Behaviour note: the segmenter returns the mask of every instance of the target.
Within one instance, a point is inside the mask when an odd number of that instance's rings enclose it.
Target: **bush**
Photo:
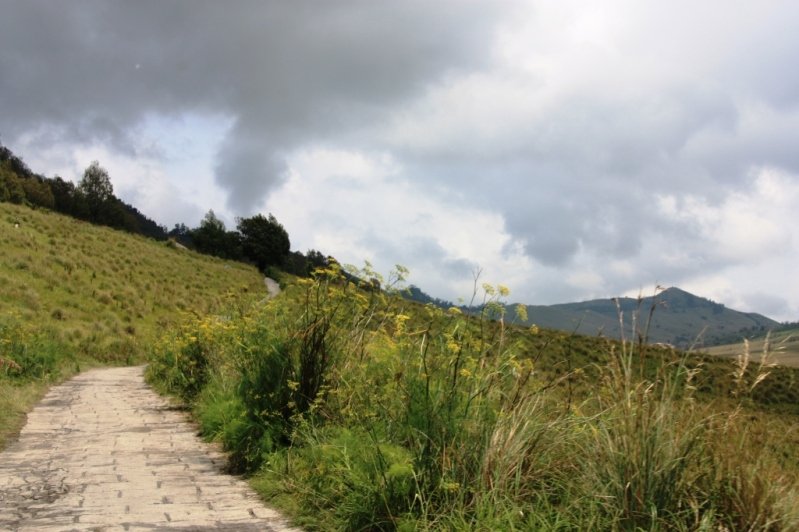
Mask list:
[[[59,364],[61,360],[74,358],[72,351],[66,346],[53,334],[46,331],[31,331],[12,319],[0,320],[0,375],[6,375],[15,379],[52,379],[57,378],[60,372]]]
[[[373,436],[362,431],[333,427],[317,431],[304,432],[299,445],[270,454],[263,470],[256,483],[256,487],[269,496],[275,497],[282,491],[300,490],[308,500],[302,510],[309,522],[337,523],[346,530],[393,530],[407,515],[415,503],[416,481],[411,454],[401,446],[374,440]]]
[[[249,355],[240,368],[240,372],[236,395],[244,410],[243,420],[239,438],[232,450],[233,454],[232,459],[237,472],[254,471],[262,464],[264,454],[287,445],[290,440],[292,417],[297,413],[295,400],[294,371],[289,354],[284,344],[267,344],[250,351]]]
[[[217,347],[218,341],[212,329],[213,320],[197,320],[187,325],[183,330],[176,334],[172,334],[164,338],[147,368],[147,379],[157,385],[160,389],[177,395],[186,400],[193,400],[208,382],[211,365],[210,358]]]

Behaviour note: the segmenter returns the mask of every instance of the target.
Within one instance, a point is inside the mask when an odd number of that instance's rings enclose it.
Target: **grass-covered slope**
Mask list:
[[[172,247],[165,243],[93,225],[51,212],[0,202],[0,443],[19,426],[21,414],[43,389],[42,383],[65,376],[81,365],[100,363],[128,363],[144,360],[143,354],[164,329],[184,321],[187,314],[201,315],[217,311],[233,299],[264,297],[263,279],[255,269],[239,263],[223,261]]]
[[[495,321],[502,315],[504,288],[485,287],[488,304],[480,317],[418,304],[379,292],[359,289],[330,269],[311,279],[291,282],[280,296],[234,318],[202,316],[166,337],[155,349],[149,371],[150,381],[190,403],[207,438],[220,441],[231,454],[231,467],[250,474],[257,489],[309,530],[794,530],[799,522],[799,501],[796,486],[799,437],[795,432],[796,370],[690,356],[661,347],[627,344]]]
[[[748,345],[750,354],[754,360],[759,361],[765,354],[772,363],[799,368],[799,328],[791,328],[789,329],[781,329],[771,334],[758,336],[750,339]],[[728,358],[737,358],[741,353],[741,343],[732,343],[708,348],[704,350],[707,354]]]

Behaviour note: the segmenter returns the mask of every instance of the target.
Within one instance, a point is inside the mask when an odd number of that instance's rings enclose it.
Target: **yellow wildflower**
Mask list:
[[[453,481],[448,481],[442,480],[441,485],[441,489],[446,492],[453,493],[459,491],[460,487],[460,483]]]

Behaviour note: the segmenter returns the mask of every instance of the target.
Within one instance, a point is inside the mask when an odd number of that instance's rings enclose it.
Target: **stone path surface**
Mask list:
[[[0,454],[0,530],[192,530],[291,531],[275,510],[267,509],[243,480],[223,473],[224,455],[199,439],[185,415],[148,388],[143,379],[143,366],[91,370],[53,388],[30,414],[19,439]]]

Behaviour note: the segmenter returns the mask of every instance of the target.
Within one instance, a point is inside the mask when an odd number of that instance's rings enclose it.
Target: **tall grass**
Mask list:
[[[333,268],[288,286],[282,296],[232,320],[198,320],[181,334],[164,342],[154,354],[149,376],[192,401],[206,437],[221,441],[231,453],[234,468],[252,474],[260,493],[291,513],[297,522],[313,530],[524,530],[543,529],[694,530],[780,530],[796,528],[795,468],[751,431],[749,404],[753,393],[764,381],[761,374],[739,366],[731,379],[753,379],[737,395],[708,403],[697,391],[703,370],[689,357],[647,349],[644,341],[594,343],[603,350],[590,365],[571,364],[568,371],[541,368],[537,329],[519,330],[504,322],[501,309],[507,288],[483,286],[483,314],[476,316],[411,304],[382,291],[363,290]],[[203,367],[202,380],[192,372]]]
[[[47,385],[69,376],[80,369],[80,363],[71,347],[60,340],[56,331],[26,322],[13,312],[0,315],[0,449],[22,427],[25,414],[45,392]]]

